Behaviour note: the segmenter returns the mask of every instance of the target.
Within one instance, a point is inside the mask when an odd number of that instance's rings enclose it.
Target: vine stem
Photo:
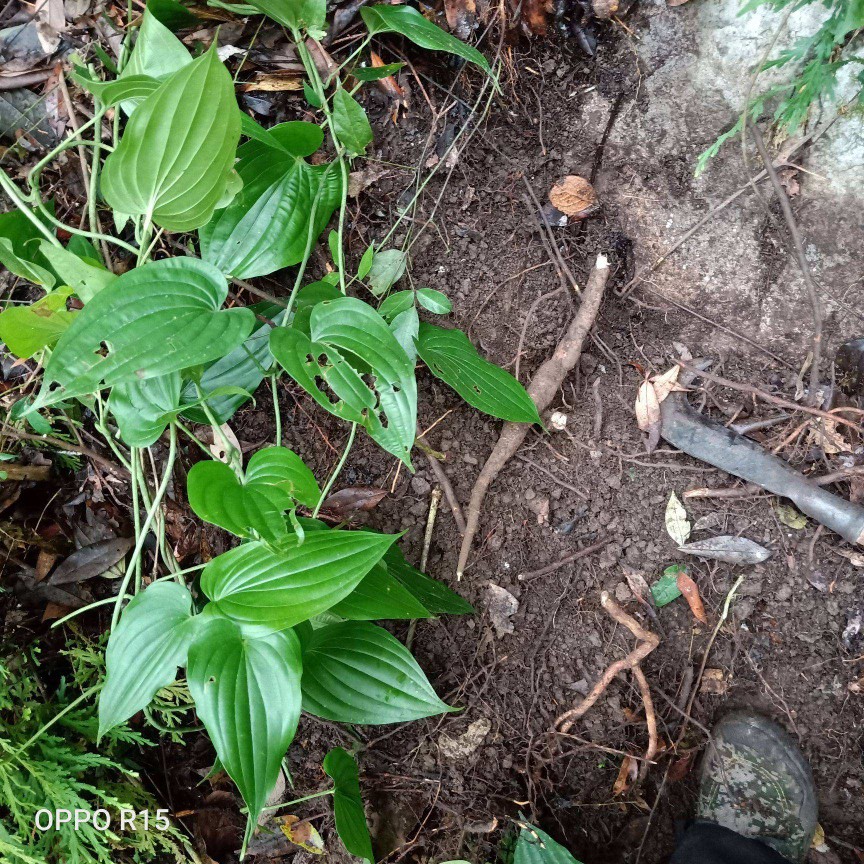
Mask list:
[[[0,168],[0,186],[12,200],[14,205],[21,211],[46,238],[50,242],[57,247],[61,247],[62,245],[55,235],[52,233],[42,221],[38,219],[29,205],[29,200],[20,192],[6,172]]]
[[[354,441],[358,424],[354,421],[351,425],[348,439],[344,450],[339,461],[327,481],[312,515],[312,518],[317,518],[322,505],[343,468],[347,459]]]
[[[261,813],[271,812],[285,807],[292,806],[311,800],[335,794],[335,789],[332,788],[289,801],[263,808]]]
[[[167,489],[172,473],[177,450],[177,429],[172,423],[169,428],[170,440],[168,456],[160,484],[154,495],[140,531],[137,537],[135,546],[119,591],[112,617],[111,630],[115,628],[119,620],[123,600],[143,549],[144,543],[148,532]]]
[[[275,445],[281,447],[282,441],[281,415],[278,397],[277,380],[278,376],[275,374],[271,376],[271,388],[274,411],[275,429]]]
[[[140,535],[141,529],[139,498],[140,468],[139,449],[133,446],[130,450],[130,460],[131,490],[134,527],[136,539]],[[141,558],[139,555],[135,563],[135,577],[136,593],[140,590],[142,577]]]

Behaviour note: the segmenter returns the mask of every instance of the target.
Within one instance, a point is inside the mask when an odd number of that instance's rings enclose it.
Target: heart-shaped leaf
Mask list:
[[[158,582],[151,585],[133,599],[126,608],[110,638],[106,653],[106,679],[99,698],[99,735],[122,723],[147,706],[158,691],[174,682],[178,667],[185,664],[188,648],[196,632],[197,619],[191,615],[192,599],[186,588],[174,582]]]
[[[249,638],[233,623],[223,618],[211,618],[188,650],[187,681],[199,716],[210,736],[221,764],[237,785],[249,811],[249,824],[254,825],[278,779],[281,762],[296,732],[301,707],[300,684],[302,667],[299,641],[293,632],[272,633],[262,638]]]
[[[181,388],[181,374],[175,371],[158,377],[142,380],[133,379],[119,384],[112,389],[109,401],[109,409],[117,422],[121,437],[129,447],[149,447],[161,436],[170,421],[179,404]]]
[[[170,231],[190,231],[208,223],[226,188],[240,135],[240,121],[231,77],[218,58],[214,43],[210,51],[172,74],[137,106],[116,149],[106,158],[102,180],[102,189],[106,202],[117,212],[153,219],[156,224]]]
[[[352,854],[370,862],[375,861],[359,784],[359,773],[355,759],[343,749],[337,747],[328,752],[322,764],[323,770],[334,782],[333,802],[336,830],[346,849]]]
[[[361,15],[371,35],[387,32],[393,32],[401,34],[420,47],[430,50],[443,51],[459,56],[468,61],[475,64],[491,75],[491,69],[484,56],[476,49],[444,31],[428,20],[414,8],[406,5],[389,5],[381,4],[361,9]]]
[[[364,724],[380,724],[404,722],[453,710],[438,698],[418,664],[406,647],[380,626],[361,621],[347,621],[320,628],[313,633],[304,650],[303,708],[316,716],[337,722]]]
[[[540,418],[534,403],[521,384],[509,373],[480,357],[475,348],[463,332],[456,329],[445,329],[426,323],[421,323],[417,345],[418,354],[433,374],[454,389],[468,404],[492,416],[515,422],[540,423]]]
[[[299,456],[286,448],[268,446],[251,457],[244,481],[240,481],[228,465],[215,460],[199,462],[189,472],[187,489],[190,506],[199,517],[242,537],[253,537],[257,534],[275,544],[287,531],[282,513],[296,501],[315,507],[320,493],[314,476]]]
[[[413,365],[384,321],[372,307],[355,298],[344,297],[319,303],[312,309],[310,319],[310,338],[294,327],[275,329],[271,335],[271,351],[281,365],[322,407],[343,419],[361,424],[378,444],[410,466],[410,453],[416,430],[417,394]],[[363,375],[372,376],[373,383],[368,385]],[[330,390],[320,389],[319,380]]]
[[[363,154],[368,145],[373,139],[373,134],[366,113],[360,104],[353,98],[349,92],[340,86],[333,97],[333,124],[338,141],[344,147],[348,154],[354,156]]]
[[[192,58],[183,44],[149,9],[145,8],[135,46],[121,74],[121,79],[136,76],[146,76],[156,79],[163,79],[192,62]]]
[[[348,595],[394,542],[395,536],[359,531],[328,531],[308,531],[301,546],[296,536],[291,535],[280,543],[279,551],[275,551],[260,542],[249,542],[221,555],[208,564],[201,576],[201,589],[226,616],[241,624],[262,625],[278,630],[286,629],[326,610]]]
[[[250,4],[264,14],[293,31],[305,30],[315,38],[320,38],[324,31],[326,11],[326,0],[253,0]]]
[[[228,207],[218,211],[199,232],[203,257],[225,273],[240,278],[250,278],[267,274],[302,261],[308,245],[313,244],[325,227],[341,198],[340,174],[334,165],[310,165],[302,158],[316,143],[320,146],[320,131],[316,125],[311,133],[305,128],[313,124],[288,123],[267,131],[278,145],[278,149],[256,140],[247,142],[238,151],[237,171],[243,182],[242,190]]]
[[[384,562],[378,562],[349,595],[331,608],[332,613],[351,620],[404,620],[428,618],[432,615],[415,596],[388,572],[388,568]]]
[[[34,407],[41,407],[68,398],[94,392],[103,385],[110,386],[127,381],[153,378],[209,361],[225,354],[244,340],[254,325],[254,314],[247,309],[219,310],[227,294],[227,284],[223,276],[210,265],[188,256],[149,263],[119,276],[88,303],[59,341],[46,366],[43,387]]]

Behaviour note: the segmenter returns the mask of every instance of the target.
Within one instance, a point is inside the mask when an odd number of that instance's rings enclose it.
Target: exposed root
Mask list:
[[[552,356],[540,366],[527,389],[539,412],[543,412],[551,402],[567,375],[579,361],[583,344],[598,314],[609,272],[609,265],[605,255],[599,255],[583,293],[580,307]],[[457,567],[457,578],[461,579],[468,561],[473,539],[478,528],[482,506],[487,490],[518,449],[530,428],[529,424],[506,422],[499,439],[482,469],[473,489],[467,511],[466,526]]]
[[[639,665],[659,644],[659,636],[643,628],[635,618],[626,612],[604,591],[601,595],[601,604],[609,616],[618,623],[627,628],[638,640],[636,647],[626,657],[611,664],[605,671],[592,690],[579,705],[559,716],[554,723],[555,730],[566,734],[579,719],[593,706],[619,673],[626,670],[631,671],[639,687],[644,706],[648,731],[649,742],[644,759],[643,772],[658,750],[658,738],[656,714],[647,680]]]

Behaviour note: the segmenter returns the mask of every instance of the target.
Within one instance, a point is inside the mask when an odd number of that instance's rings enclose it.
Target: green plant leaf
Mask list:
[[[389,249],[376,252],[367,279],[372,293],[376,296],[383,296],[405,274],[407,263],[407,255],[402,249]]]
[[[307,81],[303,81],[303,89],[304,97],[309,105],[314,108],[319,109],[322,107],[322,102],[320,98]]]
[[[310,531],[301,546],[295,536],[289,535],[276,551],[257,541],[242,545],[213,559],[204,569],[201,579],[202,590],[226,616],[241,624],[262,625],[278,630],[286,629],[328,609],[349,594],[392,544],[396,537],[360,531]]]
[[[102,190],[107,204],[121,213],[152,218],[156,224],[170,231],[189,231],[200,227],[209,221],[226,188],[240,135],[240,120],[231,77],[217,57],[215,46],[205,54],[172,74],[136,108],[115,151],[106,158],[102,180]]]
[[[449,314],[452,310],[452,303],[446,295],[439,291],[426,287],[417,288],[416,294],[418,302],[422,307],[435,314]]]
[[[417,395],[413,364],[378,313],[368,305],[355,298],[341,297],[319,303],[312,308],[310,319],[310,338],[294,327],[274,329],[270,338],[271,351],[281,365],[322,407],[343,419],[361,424],[378,444],[410,466],[410,452],[416,432]],[[364,374],[375,376],[371,387],[363,378]],[[329,391],[321,389],[318,380],[322,381]],[[331,391],[337,400],[331,402]]]
[[[322,766],[324,771],[334,782],[333,802],[336,831],[349,853],[370,862],[375,861],[359,784],[359,774],[356,760],[343,749],[337,747],[327,753]]]
[[[97,294],[118,277],[105,268],[88,263],[73,252],[43,240],[40,244],[40,250],[64,284],[70,287],[83,303],[87,303]]]
[[[116,385],[111,391],[108,406],[116,421],[122,440],[130,447],[148,448],[161,436],[179,406],[181,389],[181,377],[178,370],[161,376],[142,380],[133,379]]]
[[[660,578],[653,583],[650,588],[655,604],[658,608],[666,605],[672,602],[682,595],[677,583],[677,578],[680,573],[686,573],[686,569],[683,565],[673,564],[666,568]]]
[[[249,394],[253,393],[275,364],[269,346],[271,326],[265,323],[256,329],[246,340],[231,351],[205,368],[198,382],[211,413],[219,423],[225,423],[231,418],[239,407],[249,400],[250,396],[236,392],[229,392],[228,388],[237,388]],[[199,399],[195,381],[189,380],[184,386],[181,398],[183,404],[182,415],[196,423],[207,424],[211,422],[203,408],[195,402]],[[272,320],[278,318],[284,307],[267,301],[248,307],[253,313]]]
[[[467,614],[475,611],[472,605],[445,584],[428,576],[408,563],[399,547],[395,544],[388,549],[383,560],[391,576],[398,581],[420,601],[431,614]]]
[[[176,0],[147,0],[146,9],[166,27],[173,31],[190,27],[197,25],[201,20],[186,7]]]
[[[326,0],[255,0],[249,3],[264,14],[293,31],[306,31],[315,38],[319,38],[324,32],[326,13]]]
[[[126,79],[136,76],[145,76],[156,79],[163,80],[180,69],[192,62],[192,58],[184,45],[153,13],[149,8],[145,8],[135,46],[121,74],[121,78]]]
[[[425,18],[415,8],[405,5],[387,5],[382,4],[360,9],[360,13],[371,35],[389,32],[399,33],[421,48],[445,52],[456,55],[478,66],[491,75],[491,69],[486,59],[478,50],[447,33]]]
[[[249,638],[233,623],[225,619],[211,618],[188,650],[187,681],[199,716],[209,734],[221,764],[237,785],[249,811],[250,825],[255,824],[269,794],[277,782],[282,759],[295,735],[301,709],[300,684],[302,666],[299,642],[294,632],[272,633],[262,638]]]
[[[568,850],[553,840],[550,836],[534,826],[523,824],[514,853],[513,864],[581,864]]]
[[[214,460],[199,462],[189,471],[187,491],[190,506],[199,517],[242,537],[253,538],[256,532],[267,540],[275,543],[287,533],[282,513],[297,501],[314,507],[320,495],[314,476],[299,456],[285,447],[266,447],[251,457],[242,483],[227,464]]]
[[[320,130],[310,133],[305,127],[312,124],[281,124],[295,127],[292,131],[275,127],[278,150],[254,139],[243,145],[238,152],[237,171],[243,182],[243,188],[231,205],[217,212],[199,232],[202,256],[227,274],[240,278],[253,278],[301,262],[310,241],[310,220],[314,211],[311,239],[312,244],[324,229],[341,198],[341,179],[334,165],[310,165],[300,156],[288,151],[288,146],[299,152],[307,152],[319,140]]]
[[[333,113],[333,123],[337,139],[349,155],[360,155],[364,153],[367,146],[373,139],[373,133],[366,114],[362,107],[341,85],[336,91],[332,99]]]
[[[316,124],[304,121],[287,121],[267,129],[268,136],[284,151],[298,158],[308,157],[315,153],[323,144],[324,136],[322,128]]]
[[[70,288],[60,287],[30,305],[8,305],[0,314],[0,339],[4,342],[11,353],[20,358],[27,359],[46,347],[52,347],[69,327],[77,313],[66,310],[66,301],[72,292]]]
[[[409,721],[453,710],[438,698],[421,669],[407,648],[381,627],[362,621],[348,621],[323,627],[314,632],[304,649],[303,709],[319,717],[337,722],[364,724],[383,724]]]
[[[223,276],[210,264],[188,257],[151,262],[119,276],[88,303],[61,338],[46,366],[42,389],[33,407],[38,408],[69,398],[95,392],[103,385],[110,386],[127,381],[153,378],[212,360],[227,353],[245,339],[254,324],[254,314],[247,309],[219,310],[227,294],[227,284]],[[101,354],[104,343],[108,350]]]
[[[413,364],[416,362],[417,354],[416,342],[419,331],[419,318],[416,308],[412,307],[396,315],[390,323],[390,330]]]
[[[369,272],[372,264],[375,252],[374,245],[370,244],[361,257],[357,270],[357,279],[364,279]]]
[[[406,620],[428,618],[432,615],[417,598],[389,573],[389,569],[384,562],[379,561],[349,595],[331,608],[330,612],[350,620]]]
[[[15,275],[26,280],[49,290],[54,287],[56,281],[54,276],[50,271],[16,252],[11,241],[4,237],[0,237],[0,263]]]
[[[99,698],[99,736],[128,719],[148,705],[158,691],[174,682],[178,667],[185,664],[187,652],[198,623],[192,615],[192,598],[186,588],[174,582],[158,582],[149,586],[128,604],[110,638],[106,652],[106,679]]]
[[[534,403],[520,383],[509,373],[480,357],[475,348],[463,332],[456,329],[445,329],[426,323],[421,323],[417,345],[419,355],[432,373],[458,392],[467,403],[492,416],[515,422],[540,423],[540,418]]]
[[[394,292],[390,294],[383,300],[378,308],[379,313],[389,324],[397,315],[406,310],[414,307],[414,292],[410,290]]]
[[[122,102],[125,110],[129,113],[145,98],[159,88],[160,80],[146,75],[129,75],[110,81],[103,81],[86,76],[81,73],[75,73],[71,77],[81,86],[100,100],[104,106],[112,106]]]
[[[378,66],[357,66],[352,69],[351,73],[358,81],[367,82],[376,81],[394,75],[400,71],[407,64],[404,62],[395,62]]]

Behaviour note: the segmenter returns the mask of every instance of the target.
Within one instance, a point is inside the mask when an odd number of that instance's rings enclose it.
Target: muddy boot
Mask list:
[[[703,763],[696,819],[718,824],[746,837],[760,840],[796,864],[801,864],[806,857],[817,825],[817,803],[816,792],[810,769],[798,746],[778,724],[756,713],[738,711],[725,716],[713,729],[713,744],[709,744]]]

